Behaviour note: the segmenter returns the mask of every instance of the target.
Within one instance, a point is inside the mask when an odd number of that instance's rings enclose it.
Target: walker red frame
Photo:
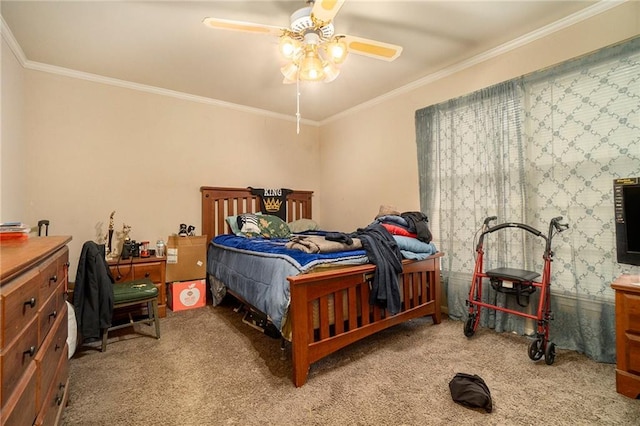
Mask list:
[[[509,222],[496,225],[492,227],[488,224],[498,218],[492,216],[485,219],[476,249],[477,254],[471,286],[467,302],[469,315],[464,327],[464,332],[467,337],[473,337],[479,324],[481,308],[490,309],[535,320],[537,321],[536,337],[529,346],[529,358],[535,361],[540,360],[544,354],[546,364],[551,365],[555,358],[555,344],[549,341],[549,324],[552,317],[550,306],[551,263],[554,254],[551,248],[551,243],[555,231],[558,233],[568,229],[568,225],[559,223],[563,219],[561,216],[551,219],[547,236],[537,229],[525,224]],[[484,269],[484,253],[483,242],[486,235],[507,228],[519,228],[545,240],[545,248],[543,256],[544,262],[541,281],[537,281],[529,279],[515,280],[513,276],[498,277],[494,274],[488,274]],[[512,282],[516,285],[532,286],[540,291],[540,295],[536,315],[487,303],[482,301],[482,292],[483,282],[485,278],[503,279]],[[522,273],[523,277],[532,273],[531,271],[519,270],[511,270]]]

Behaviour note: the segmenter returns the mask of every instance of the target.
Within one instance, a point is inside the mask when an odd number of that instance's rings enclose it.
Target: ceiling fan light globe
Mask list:
[[[313,57],[306,56],[303,60],[300,67],[300,79],[308,81],[321,81],[324,77],[324,72],[322,62],[317,56]]]
[[[324,75],[324,82],[330,82],[336,79],[340,73],[340,69],[334,64],[330,62],[327,62],[324,67],[323,69]]]
[[[279,48],[281,53],[285,58],[290,59],[296,55],[300,48],[299,42],[292,38],[288,36],[284,36],[280,38]]]
[[[327,44],[327,50],[333,62],[338,64],[343,63],[347,56],[347,48],[346,44],[342,41],[334,41]]]
[[[291,62],[281,68],[281,73],[285,78],[285,82],[286,80],[294,82],[297,80],[297,76],[299,69],[297,65],[295,63]]]
[[[300,72],[300,79],[302,80],[315,82],[320,81],[324,79],[324,72],[321,66],[318,68],[316,67],[302,68]]]

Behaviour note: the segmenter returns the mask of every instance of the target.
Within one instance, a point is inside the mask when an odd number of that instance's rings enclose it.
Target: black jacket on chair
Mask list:
[[[73,302],[76,314],[78,330],[83,340],[92,339],[97,339],[101,337],[101,330],[110,327],[112,318],[114,301],[113,285],[114,281],[104,256],[104,246],[91,241],[84,243],[79,261],[73,295]]]

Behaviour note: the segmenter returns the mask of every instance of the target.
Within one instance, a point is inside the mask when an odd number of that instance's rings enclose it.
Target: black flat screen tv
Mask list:
[[[616,239],[617,259],[618,263],[634,265],[640,265],[640,177],[634,177],[632,178],[624,178],[614,179],[614,201],[616,232]]]

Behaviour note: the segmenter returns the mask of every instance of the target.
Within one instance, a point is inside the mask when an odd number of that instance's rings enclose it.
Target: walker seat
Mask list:
[[[528,298],[523,304],[520,296],[529,296],[535,292],[536,288],[532,283],[541,275],[537,272],[513,268],[497,268],[485,272],[486,276],[489,277],[492,288],[496,291],[507,294],[515,294],[518,305],[524,307],[528,306]]]

